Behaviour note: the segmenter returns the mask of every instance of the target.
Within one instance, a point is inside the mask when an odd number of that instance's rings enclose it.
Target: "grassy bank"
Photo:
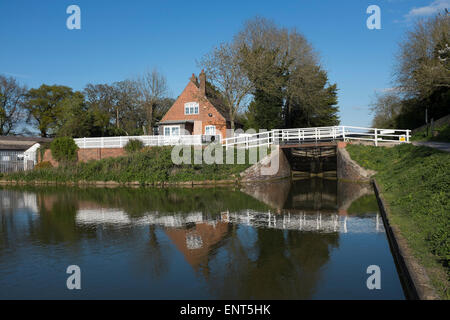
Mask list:
[[[432,134],[431,130],[432,129],[428,130],[428,135],[426,129],[424,129],[418,132],[414,133],[411,139],[414,141],[429,141],[446,142],[450,142],[450,124],[445,125],[434,129],[438,132],[438,135],[434,137]]]
[[[450,247],[450,154],[425,147],[419,147],[405,144],[390,148],[355,145],[349,145],[347,149],[353,159],[363,167],[377,171],[376,178],[390,209],[392,223],[397,224],[419,262],[425,267],[435,287],[442,298],[449,299],[450,295],[449,285],[450,269],[449,265]]]
[[[240,176],[238,175],[251,165],[249,161],[248,151],[245,152],[245,164],[197,164],[193,164],[194,154],[192,149],[190,164],[174,164],[171,157],[172,147],[153,147],[124,157],[103,159],[98,161],[91,161],[83,163],[64,165],[54,168],[48,168],[44,167],[30,171],[14,173],[2,176],[1,179],[5,180],[26,181],[46,181],[67,182],[90,181],[113,181],[122,183],[131,182],[139,182],[143,184],[148,184],[164,182],[202,181],[209,180],[233,180]],[[224,153],[224,163],[225,163],[225,151]]]

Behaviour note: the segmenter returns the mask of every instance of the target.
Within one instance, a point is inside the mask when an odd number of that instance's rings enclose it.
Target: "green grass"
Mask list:
[[[122,183],[139,181],[142,184],[165,182],[200,181],[209,180],[226,180],[235,179],[243,171],[251,165],[249,162],[249,152],[245,150],[245,164],[185,164],[175,165],[171,159],[172,147],[154,147],[146,149],[140,152],[117,158],[111,158],[70,165],[65,165],[54,168],[43,168],[27,172],[21,172],[5,175],[1,178],[6,180],[25,181],[47,181],[66,182],[89,181],[114,181]],[[193,150],[191,153],[191,159],[195,158]]]
[[[450,142],[450,124],[448,124],[434,129],[438,131],[438,135],[435,137],[432,136],[432,133],[430,129],[427,136],[427,130],[425,129],[415,133],[414,134],[411,139],[414,141],[433,141],[446,142]]]
[[[450,227],[450,154],[426,147],[418,147],[408,144],[404,144],[391,148],[351,145],[347,148],[352,158],[363,167],[377,171],[375,178],[379,184],[390,209],[392,223],[398,225],[415,255],[427,270],[432,281],[442,298],[448,299],[450,295],[449,289]]]

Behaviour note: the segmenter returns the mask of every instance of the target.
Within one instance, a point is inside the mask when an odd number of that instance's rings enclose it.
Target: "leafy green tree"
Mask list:
[[[27,98],[25,105],[28,112],[30,122],[35,123],[42,137],[47,137],[50,135],[54,135],[58,125],[58,118],[62,113],[62,104],[65,99],[73,97],[74,93],[70,87],[54,85],[51,86],[43,84],[38,89],[31,89],[28,91]]]
[[[306,38],[295,30],[289,30],[279,27],[269,20],[261,18],[256,18],[246,22],[244,28],[239,32],[234,41],[238,43],[241,64],[246,71],[253,88],[253,103],[249,106],[247,119],[251,120],[258,126],[262,125],[270,127],[283,126],[288,128],[321,125],[335,125],[339,123],[337,101],[337,85],[329,84],[326,72],[320,65],[316,54]]]
[[[415,128],[425,123],[425,115],[428,114],[428,120],[434,118],[435,120],[448,114],[450,102],[450,15],[446,12],[435,15],[429,19],[416,21],[412,29],[407,32],[405,38],[400,44],[399,52],[396,58],[394,78],[395,84],[402,91],[402,109],[398,117],[397,126],[409,128]]]

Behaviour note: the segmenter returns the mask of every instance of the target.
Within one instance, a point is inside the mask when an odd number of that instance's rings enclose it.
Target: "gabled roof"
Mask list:
[[[3,150],[18,150],[18,151],[22,150],[22,151],[26,150],[32,146],[36,143],[41,143],[50,142],[54,139],[48,138],[34,137],[12,136],[0,136],[0,149]]]

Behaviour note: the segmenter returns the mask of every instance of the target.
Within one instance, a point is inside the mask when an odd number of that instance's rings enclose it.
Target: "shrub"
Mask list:
[[[128,141],[129,142],[125,145],[124,149],[127,153],[128,154],[132,154],[140,151],[143,149],[144,145],[142,141],[137,139],[132,139]]]
[[[45,161],[41,162],[35,165],[34,169],[36,170],[43,169],[48,169],[53,167],[52,164],[48,161]]]
[[[53,140],[50,146],[53,158],[59,162],[65,163],[70,162],[75,162],[77,159],[77,153],[78,147],[73,139],[69,137],[61,137]]]

